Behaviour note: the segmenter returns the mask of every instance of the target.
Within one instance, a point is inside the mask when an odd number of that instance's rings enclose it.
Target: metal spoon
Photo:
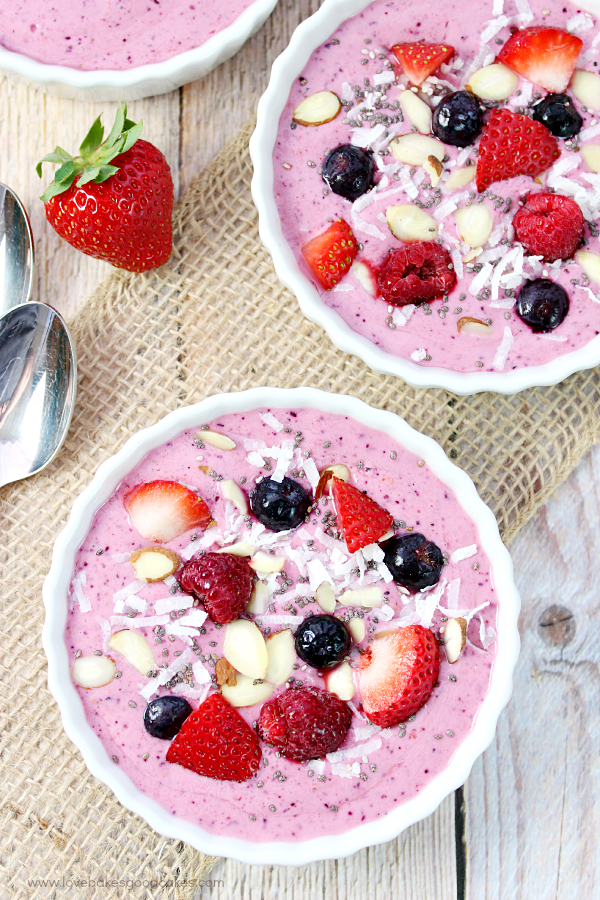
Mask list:
[[[9,187],[0,183],[0,315],[12,308],[25,303],[29,300],[31,292],[34,249],[32,234],[26,211],[19,199]]]
[[[76,387],[76,359],[70,334],[61,316],[48,305],[30,301],[34,250],[32,233],[26,211],[14,193],[7,186],[0,184],[0,486],[37,473],[55,458],[67,434],[75,401]]]

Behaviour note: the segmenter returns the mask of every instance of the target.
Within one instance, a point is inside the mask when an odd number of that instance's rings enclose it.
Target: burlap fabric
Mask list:
[[[470,398],[455,397],[443,390],[417,390],[392,377],[374,374],[359,360],[336,350],[321,329],[304,319],[294,297],[280,285],[258,236],[256,213],[250,197],[251,166],[247,148],[249,125],[220,155],[190,189],[176,210],[175,252],[170,264],[146,275],[114,274],[100,286],[71,325],[79,356],[79,390],[73,425],[59,458],[39,476],[4,489],[0,507],[2,536],[2,694],[1,775],[2,819],[1,896],[14,898],[83,897],[190,898],[214,861],[176,841],[165,840],[118,804],[109,790],[89,775],[76,748],[65,738],[56,706],[46,687],[45,659],[40,640],[42,621],[41,584],[49,566],[53,540],[66,521],[73,499],[89,482],[99,463],[116,451],[133,432],[151,424],[176,407],[197,401],[213,393],[266,385],[287,387],[305,385],[354,395],[375,406],[391,410],[441,443],[450,456],[471,475],[481,494],[497,516],[505,540],[509,541],[550,495],[599,435],[600,380],[597,370],[575,375],[559,386],[528,391],[513,397],[485,394]],[[41,883],[40,879],[56,879],[56,887]]]

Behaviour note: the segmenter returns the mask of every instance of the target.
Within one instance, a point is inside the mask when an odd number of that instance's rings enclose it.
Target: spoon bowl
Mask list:
[[[0,486],[36,474],[55,458],[68,432],[76,395],[76,358],[68,328],[60,315],[50,307],[40,302],[29,301],[25,304],[14,307],[0,316]]]
[[[0,316],[12,308],[28,302],[31,294],[34,247],[30,224],[24,207],[14,192],[4,184],[0,183]]]

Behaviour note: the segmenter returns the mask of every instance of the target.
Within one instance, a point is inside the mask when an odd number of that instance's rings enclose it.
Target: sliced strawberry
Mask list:
[[[187,718],[167,751],[166,758],[169,763],[176,763],[201,775],[218,780],[242,782],[253,776],[259,768],[261,752],[257,735],[237,711],[219,693],[213,693]]]
[[[536,176],[550,167],[560,155],[558,143],[545,126],[527,117],[513,113],[506,109],[492,109],[480,143],[476,174],[476,184],[479,192],[486,190],[492,183],[520,175]]]
[[[423,81],[437,70],[441,64],[447,62],[454,54],[454,48],[449,45],[434,44],[419,42],[399,43],[391,48],[406,75],[415,86],[421,85]]]
[[[563,30],[551,27],[533,26],[516,32],[510,37],[498,54],[498,60],[509,66],[525,78],[553,93],[564,93],[572,75],[583,44],[581,39]]]
[[[133,526],[145,539],[163,543],[167,543],[189,530],[195,528],[205,528],[211,518],[210,510],[202,498],[186,487],[177,482],[171,481],[157,480],[134,487],[124,498],[123,503]]]
[[[238,618],[250,600],[255,578],[254,572],[248,564],[247,558],[225,553],[210,552],[186,563],[181,571],[179,578],[182,589],[202,602],[210,618],[218,624],[227,624]]]
[[[349,270],[357,253],[357,243],[349,226],[344,220],[339,219],[335,222],[323,233],[315,237],[302,247],[302,254],[320,284],[327,290],[331,290]]]
[[[349,552],[353,553],[363,547],[375,542],[389,530],[393,521],[393,517],[373,500],[351,485],[333,476],[332,483],[332,492],[338,517]]]
[[[396,725],[415,713],[426,703],[437,681],[439,672],[439,645],[433,633],[419,625],[411,625],[372,641],[361,659],[361,666],[356,672],[364,712],[373,723],[385,728]]]

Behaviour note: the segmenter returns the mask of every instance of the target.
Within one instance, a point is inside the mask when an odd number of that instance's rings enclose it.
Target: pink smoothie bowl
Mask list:
[[[42,638],[48,661],[48,685],[59,706],[65,731],[81,752],[91,773],[111,788],[123,805],[145,819],[154,830],[169,838],[179,839],[210,855],[231,857],[247,863],[299,865],[318,860],[346,857],[367,846],[391,840],[404,829],[434,812],[443,799],[466,781],[474,762],[492,742],[498,718],[511,696],[513,671],[519,654],[518,617],[521,602],[513,580],[512,559],[501,541],[493,512],[481,501],[469,476],[450,461],[436,441],[417,432],[392,413],[374,409],[352,397],[305,388],[291,389],[260,388],[252,390],[212,396],[197,404],[174,411],[157,424],[134,435],[117,454],[100,465],[91,484],[75,500],[68,523],[55,542],[51,568],[42,589],[46,615]],[[306,408],[347,416],[366,426],[384,432],[411,452],[419,455],[441,481],[453,490],[465,512],[478,528],[480,545],[490,561],[494,587],[498,596],[497,652],[489,687],[471,730],[457,748],[448,765],[416,797],[396,807],[384,817],[337,835],[296,842],[259,842],[216,835],[167,812],[157,802],[140,792],[111,760],[105,748],[86,719],[82,703],[71,679],[65,636],[70,582],[77,550],[85,538],[96,512],[111,496],[125,476],[149,453],[185,430],[226,414],[265,408],[275,409]]]
[[[337,311],[326,304],[311,280],[299,264],[290,245],[285,238],[275,196],[274,156],[281,119],[293,86],[306,67],[312,54],[344,23],[370,6],[370,0],[326,0],[319,10],[296,29],[288,47],[274,62],[269,85],[259,102],[256,129],[250,141],[250,151],[254,168],[252,195],[259,214],[259,229],[262,242],[271,255],[278,278],[295,294],[305,316],[323,328],[337,347],[360,358],[374,371],[397,376],[413,386],[421,388],[443,388],[460,395],[469,395],[484,391],[512,394],[534,386],[555,385],[575,372],[600,365],[600,335],[582,346],[544,363],[501,371],[462,372],[439,366],[421,366],[409,359],[390,353],[350,327]],[[597,15],[600,11],[600,0],[585,0],[575,6]]]
[[[20,53],[9,51],[0,45],[0,71],[16,81],[39,88],[50,94],[72,99],[102,102],[107,101],[135,100],[169,92],[202,77],[235,54],[242,46],[264,23],[275,7],[277,0],[254,0],[229,26],[218,32],[200,46],[163,61],[121,70],[96,70],[88,71],[61,65],[46,64]]]

